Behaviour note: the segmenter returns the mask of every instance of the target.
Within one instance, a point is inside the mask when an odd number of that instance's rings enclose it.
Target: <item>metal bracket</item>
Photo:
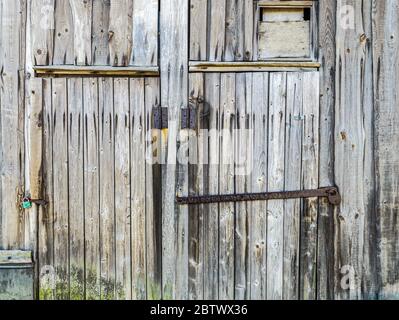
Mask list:
[[[157,106],[159,107],[155,107],[154,106],[152,115],[153,117],[153,128],[156,129],[162,130],[163,129],[167,129],[168,127],[168,108]]]
[[[191,107],[187,108],[185,108],[181,109],[181,129],[187,129],[196,130],[197,126],[197,112],[195,108]]]
[[[328,187],[312,190],[290,191],[279,192],[257,193],[236,194],[228,195],[217,195],[201,196],[179,197],[176,198],[176,203],[180,205],[193,205],[217,203],[235,202],[256,201],[279,200],[305,198],[327,198],[331,205],[339,205],[341,202],[341,197],[337,187]]]

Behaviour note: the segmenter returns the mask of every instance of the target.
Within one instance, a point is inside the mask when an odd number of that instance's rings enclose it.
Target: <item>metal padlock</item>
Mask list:
[[[31,209],[32,207],[32,203],[30,199],[28,198],[24,198],[22,204],[22,208],[25,209]]]

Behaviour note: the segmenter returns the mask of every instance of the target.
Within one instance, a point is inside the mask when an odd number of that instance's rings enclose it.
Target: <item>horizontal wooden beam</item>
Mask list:
[[[308,8],[313,6],[314,1],[283,1],[279,2],[269,1],[259,1],[258,3],[258,7],[263,7],[282,8]]]
[[[77,66],[54,65],[50,66],[34,66],[35,76],[40,77],[159,77],[159,67],[120,67],[98,66]]]
[[[264,72],[271,71],[269,72],[278,71],[312,71],[317,70],[320,66],[320,62],[308,61],[273,61],[251,62],[204,62],[192,61],[189,66],[189,70],[191,73],[204,72],[257,72],[263,71]]]
[[[0,265],[22,264],[31,264],[32,262],[32,252],[28,251],[10,250],[12,251],[4,250],[0,250]]]

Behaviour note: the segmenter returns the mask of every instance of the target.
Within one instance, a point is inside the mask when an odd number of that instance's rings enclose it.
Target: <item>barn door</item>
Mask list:
[[[189,99],[192,109],[197,110],[197,123],[194,129],[195,142],[190,143],[189,195],[230,195],[234,194],[317,189],[319,185],[319,75],[313,38],[317,30],[313,24],[316,16],[316,6],[311,2],[302,2],[293,7],[291,2],[286,7],[282,1],[257,3],[252,1],[228,2],[213,1],[209,2],[191,1],[191,29],[196,28],[190,39],[191,55],[189,85]],[[305,199],[204,204],[189,207],[189,292],[191,298],[220,299],[315,299],[317,242],[318,198]],[[207,15],[206,25],[201,24]],[[203,33],[196,31],[206,29]]]
[[[169,19],[186,19],[187,15],[173,12],[177,2],[165,2],[160,42],[164,48],[160,81],[158,63],[158,0],[92,1],[32,0],[30,14],[32,69],[36,76],[27,81],[31,103],[35,105],[43,138],[37,136],[28,150],[40,150],[40,161],[30,161],[31,172],[41,172],[36,195],[49,203],[39,207],[37,229],[38,292],[41,299],[150,299],[181,297],[195,299],[277,299],[316,298],[316,282],[318,222],[318,198],[251,202],[203,204],[176,210],[175,196],[250,193],[315,189],[319,187],[319,64],[317,60],[317,1],[192,0],[190,4],[190,61],[176,55],[171,46],[186,39]],[[165,157],[182,162],[177,166],[165,162]],[[189,76],[180,64],[189,64]],[[179,142],[173,141],[177,131],[181,132]],[[187,106],[178,104],[182,100],[190,101]],[[183,56],[188,50],[178,50]]]

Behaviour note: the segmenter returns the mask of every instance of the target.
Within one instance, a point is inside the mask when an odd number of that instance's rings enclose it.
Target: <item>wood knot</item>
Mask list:
[[[114,34],[114,32],[113,31],[109,31],[108,34],[108,39],[109,41],[113,38]]]
[[[367,41],[367,37],[366,34],[362,34],[360,37],[360,41],[363,42]]]

